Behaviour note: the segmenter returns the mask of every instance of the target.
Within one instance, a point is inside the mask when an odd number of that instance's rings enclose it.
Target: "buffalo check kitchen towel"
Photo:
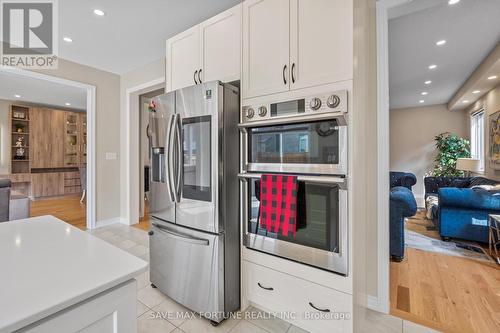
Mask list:
[[[266,229],[267,231],[277,233],[281,232],[282,236],[295,236],[297,229],[297,205],[298,183],[297,176],[280,175],[272,174],[261,174],[260,199],[261,203],[260,212],[260,223],[261,227]]]

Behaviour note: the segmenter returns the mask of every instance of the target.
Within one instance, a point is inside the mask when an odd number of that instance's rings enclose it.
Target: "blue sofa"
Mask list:
[[[390,254],[393,260],[399,262],[403,260],[404,256],[405,243],[404,228],[404,218],[414,216],[417,210],[417,204],[412,192],[407,187],[397,186],[390,189]]]
[[[402,186],[408,188],[411,192],[413,186],[415,185],[417,181],[416,177],[413,173],[401,172],[391,171],[390,174],[390,188],[392,188],[398,186]]]
[[[492,180],[482,177],[460,178],[426,177],[424,180],[426,191],[426,197],[433,195],[438,197],[438,209],[436,213],[434,221],[443,240],[448,240],[454,238],[486,243],[488,242],[488,214],[500,214],[500,191],[490,191],[480,188],[474,188],[474,186],[481,185],[498,185],[497,181]]]

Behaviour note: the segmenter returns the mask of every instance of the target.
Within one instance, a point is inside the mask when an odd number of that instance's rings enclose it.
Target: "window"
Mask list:
[[[472,114],[471,117],[471,157],[476,158],[480,160],[480,169],[484,171],[485,162],[484,131],[484,111],[482,110]]]

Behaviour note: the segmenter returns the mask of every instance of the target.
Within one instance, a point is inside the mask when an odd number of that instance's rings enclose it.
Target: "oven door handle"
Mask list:
[[[317,176],[299,175],[297,177],[298,181],[309,183],[324,184],[338,184],[341,189],[347,189],[347,178],[330,176]],[[262,175],[261,173],[238,173],[238,177],[242,179],[260,179]]]

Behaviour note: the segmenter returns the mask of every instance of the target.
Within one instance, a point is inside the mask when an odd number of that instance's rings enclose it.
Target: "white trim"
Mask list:
[[[135,146],[131,145],[133,139],[138,141],[138,137],[139,123],[139,112],[132,112],[132,109],[136,110],[139,106],[139,95],[151,91],[164,87],[165,81],[165,77],[158,78],[127,89],[126,90],[126,105],[124,117],[125,117],[125,145],[126,149],[124,157],[125,161],[124,165],[125,169],[125,182],[124,186],[125,196],[125,206],[128,210],[125,212],[124,223],[129,225],[138,223],[139,219],[139,191],[139,172],[132,172],[132,166],[139,166],[139,149],[131,149]]]
[[[410,0],[378,0],[376,6],[377,48],[377,113],[378,166],[377,164],[378,173],[377,188],[378,188],[377,209],[377,220],[378,258],[377,297],[370,295],[367,296],[367,305],[370,309],[387,314],[389,313],[390,305],[389,242],[390,238],[389,233],[389,152],[389,100],[388,33],[388,12],[390,8],[412,1]]]
[[[96,220],[95,229],[111,225],[116,224],[127,224],[124,218],[120,217],[116,217],[114,218],[107,219],[103,220],[97,221]]]
[[[87,138],[88,142],[87,147],[87,190],[86,217],[87,229],[95,229],[96,215],[96,144],[96,88],[95,86],[80,82],[27,70],[15,68],[0,68],[0,72],[10,73],[30,78],[45,80],[50,82],[69,86],[84,89],[87,95]]]

